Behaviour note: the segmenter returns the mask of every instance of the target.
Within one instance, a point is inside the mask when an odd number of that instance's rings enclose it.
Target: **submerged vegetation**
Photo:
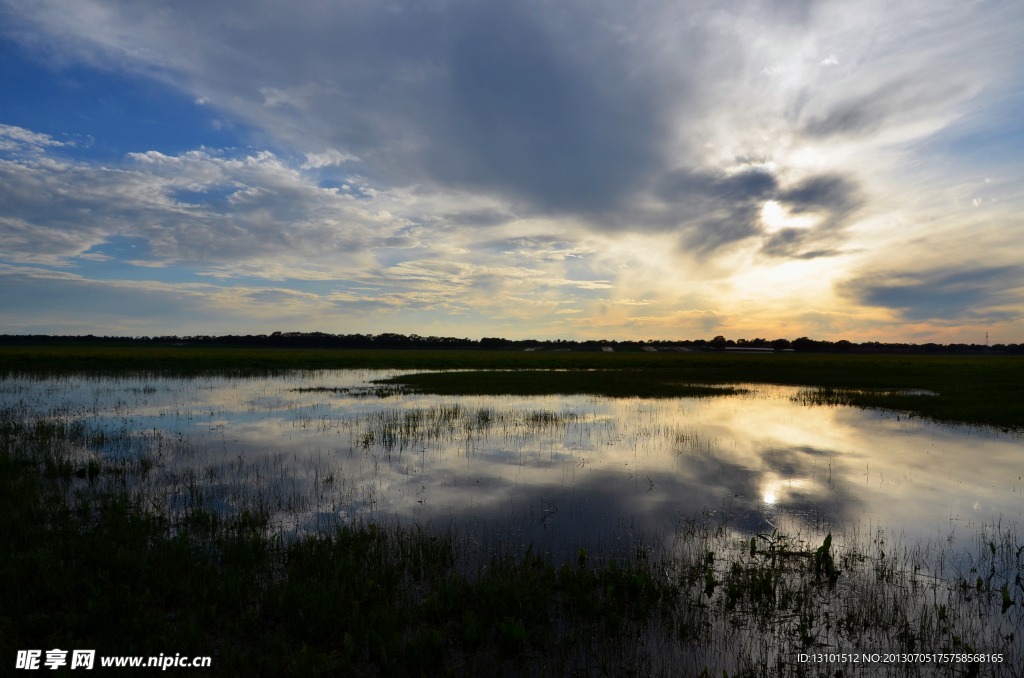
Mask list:
[[[856,528],[784,529],[750,535],[707,520],[682,520],[671,534],[653,535],[625,544],[583,542],[571,545],[571,558],[558,557],[497,533],[482,547],[456,524],[431,528],[376,522],[319,521],[314,528],[281,518],[309,511],[310,498],[288,496],[286,487],[256,472],[226,494],[216,468],[189,468],[190,441],[132,429],[103,430],[59,407],[44,416],[11,406],[0,413],[0,561],[7,586],[0,587],[0,642],[6,662],[22,648],[95,648],[100,655],[184,653],[213,656],[213,674],[416,676],[430,675],[653,676],[1020,675],[1024,618],[1024,547],[1013,529],[994,525],[979,530],[975,549],[959,553],[944,541],[908,545],[882,532],[860,533]],[[441,406],[425,411],[384,411],[368,420],[365,435],[399,434],[402,440],[421,440],[457,427],[564,427],[575,422],[573,413],[528,409],[512,414]],[[800,653],[1000,653],[1002,663],[801,663]]]

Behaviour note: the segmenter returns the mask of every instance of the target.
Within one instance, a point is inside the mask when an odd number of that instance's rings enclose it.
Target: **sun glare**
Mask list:
[[[820,221],[819,215],[793,215],[776,201],[766,201],[761,212],[761,222],[767,232],[774,233],[786,228],[811,228]]]

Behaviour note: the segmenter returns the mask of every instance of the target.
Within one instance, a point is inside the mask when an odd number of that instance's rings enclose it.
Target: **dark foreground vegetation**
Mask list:
[[[426,676],[532,675],[541,676],[657,676],[1020,675],[1024,550],[1013,531],[993,527],[979,531],[977,552],[963,557],[935,545],[901,545],[880,534],[834,541],[832,535],[734,534],[725,526],[686,520],[656,543],[635,543],[619,549],[582,545],[569,562],[558,562],[532,549],[498,548],[472,559],[457,526],[437,530],[370,524],[340,524],[314,532],[289,532],[275,526],[274,498],[254,490],[250,500],[230,507],[210,500],[201,469],[189,475],[172,475],[145,452],[118,458],[101,456],[89,450],[120,435],[137,445],[139,431],[93,431],[74,418],[60,414],[38,417],[12,408],[0,413],[0,634],[4,667],[9,670],[17,649],[90,648],[101,656],[176,653],[213,656],[210,674],[261,676],[298,675]],[[1000,663],[963,660],[912,664],[799,663],[800,652],[996,654]],[[173,440],[153,439],[164,455],[176,454]]]
[[[237,374],[255,374],[299,369],[378,368],[437,370],[470,370],[458,373],[413,375],[394,379],[391,383],[431,393],[454,395],[580,393],[615,396],[668,397],[723,394],[721,390],[698,393],[710,385],[769,383],[808,386],[802,400],[807,404],[838,404],[889,409],[945,422],[992,426],[1007,430],[1024,430],[1024,360],[1011,356],[806,354],[802,353],[757,354],[695,353],[508,352],[504,351],[255,349],[239,348],[151,346],[0,346],[0,374],[60,375],[73,372],[112,375],[139,372],[180,376],[213,371]],[[913,395],[914,390],[924,390],[936,395]],[[489,373],[485,370],[525,370]],[[543,370],[565,370],[546,374]]]

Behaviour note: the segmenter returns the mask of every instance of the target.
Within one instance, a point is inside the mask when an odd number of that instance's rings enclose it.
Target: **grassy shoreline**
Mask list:
[[[395,380],[424,392],[455,395],[506,393],[583,393],[667,397],[684,394],[694,385],[769,383],[805,386],[820,390],[809,394],[808,403],[838,404],[889,409],[944,422],[990,426],[1006,430],[1024,431],[1024,358],[1002,356],[937,356],[817,354],[729,355],[718,353],[621,353],[547,352],[258,349],[173,347],[0,347],[0,375],[57,375],[73,373],[113,375],[131,372],[184,376],[215,372],[241,375],[296,370],[353,369],[472,370],[458,375],[418,375]],[[483,370],[556,370],[568,370],[555,378],[540,372],[517,375],[488,373]],[[574,370],[618,370],[617,376],[600,377]],[[936,396],[900,395],[899,391],[916,389],[934,392]]]

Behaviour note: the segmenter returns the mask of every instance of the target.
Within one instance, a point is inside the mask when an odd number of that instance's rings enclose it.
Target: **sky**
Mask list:
[[[183,335],[301,331],[578,339],[797,338],[918,342],[1024,343],[1024,6],[1017,0],[637,0],[459,0],[278,2],[269,0],[0,0],[0,334]]]

